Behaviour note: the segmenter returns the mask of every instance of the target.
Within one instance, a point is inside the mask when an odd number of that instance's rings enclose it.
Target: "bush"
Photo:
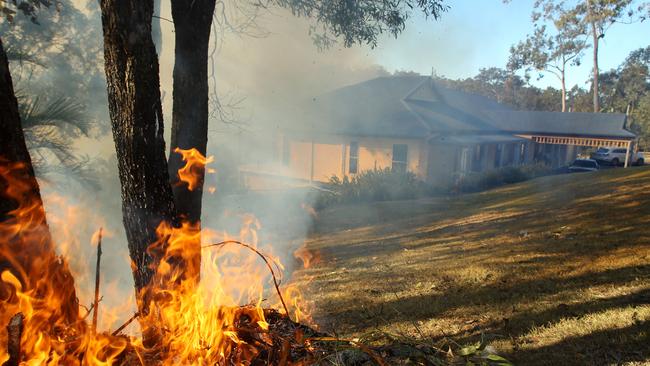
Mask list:
[[[521,182],[538,177],[552,174],[553,170],[547,166],[542,164],[536,164],[532,165],[527,165],[516,167],[503,167],[479,173],[471,173],[463,176],[459,176],[453,186],[452,191],[457,193],[466,192],[478,192],[493,188],[506,184],[512,184]]]
[[[479,173],[465,174],[456,178],[451,186],[442,186],[434,187],[418,179],[415,174],[409,172],[405,173],[396,172],[389,169],[364,171],[351,178],[346,175],[343,179],[333,176],[316,198],[315,207],[321,209],[335,204],[400,200],[404,200],[436,195],[443,195],[451,193],[463,193],[478,192],[509,184],[521,182],[541,176],[553,174],[553,170],[544,164],[535,164],[516,167],[503,167]]]
[[[382,169],[370,170],[362,172],[351,178],[346,176],[342,179],[335,176],[331,177],[329,182],[325,185],[323,194],[321,194],[317,202],[317,207],[321,208],[339,203],[352,203],[397,200],[413,199],[424,196],[431,193],[431,188],[417,178],[416,175],[410,172],[403,173],[394,171],[390,168]]]

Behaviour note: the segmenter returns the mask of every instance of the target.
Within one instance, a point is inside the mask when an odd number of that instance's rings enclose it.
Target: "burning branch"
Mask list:
[[[100,228],[98,234],[98,240],[97,255],[96,268],[95,285],[95,289],[93,307],[92,330],[93,334],[97,333],[96,332],[98,319],[99,292],[100,284],[100,264],[102,252],[101,246],[102,242],[102,232],[103,228]]]
[[[222,242],[206,245],[201,248],[203,249],[213,247],[222,247],[229,244],[236,244],[246,248],[252,251],[262,258],[271,273],[275,289],[277,293],[285,311],[286,315],[290,318],[290,314],[287,307],[279,287],[280,285],[272,265],[270,263],[266,255],[265,255],[250,245],[239,241],[233,240],[228,240]]]
[[[141,315],[139,314],[141,313],[137,312],[136,313],[118,328],[113,332],[110,334],[113,336],[118,336],[122,330],[123,330],[137,318]]]
[[[24,326],[24,317],[22,313],[18,313],[13,316],[7,326],[8,336],[7,347],[7,351],[10,357],[2,366],[17,366],[20,364],[21,342],[22,335]]]

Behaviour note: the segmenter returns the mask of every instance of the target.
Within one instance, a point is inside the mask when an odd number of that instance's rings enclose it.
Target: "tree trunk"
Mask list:
[[[562,84],[562,112],[566,112],[566,75],[563,70],[562,73],[562,75],[560,79],[560,80]]]
[[[175,27],[175,62],[173,74],[173,109],[169,164],[169,171],[177,209],[179,214],[192,222],[199,222],[201,215],[201,205],[204,171],[199,172],[200,176],[200,183],[197,189],[190,191],[186,184],[179,184],[177,170],[184,165],[180,154],[174,152],[175,148],[186,149],[196,148],[205,157],[207,148],[209,90],[208,81],[208,53],[211,27],[215,4],[215,0],[198,0],[194,1],[172,0],[172,14]]]
[[[157,17],[152,17],[152,38],[158,54],[159,58],[161,57],[162,53],[162,43],[161,16],[161,8],[162,0],[154,0],[154,15]]]
[[[191,191],[187,184],[182,184],[179,180],[178,171],[184,164],[179,153],[174,152],[175,148],[186,149],[196,148],[205,157],[207,149],[209,88],[208,83],[208,55],[211,27],[216,0],[198,0],[194,1],[174,0],[170,3],[175,27],[175,63],[173,73],[173,108],[169,164],[169,176],[173,191],[176,208],[180,218],[192,224],[195,229],[200,230],[200,225],[205,168],[201,167],[196,171],[198,182],[198,186]],[[187,243],[188,260],[186,273],[198,280],[200,265],[200,240],[194,243]]]
[[[77,320],[78,309],[73,278],[65,262],[59,259],[56,254],[47,223],[38,183],[35,176],[30,155],[27,149],[7,57],[0,38],[0,229],[0,273],[9,269],[22,283],[24,291],[32,290],[38,295],[47,294],[49,300],[61,306],[52,313],[52,326],[57,321],[70,324]],[[6,299],[6,283],[0,283],[0,298]],[[22,217],[15,216],[12,211],[19,209]],[[20,224],[20,230],[15,231],[15,224]],[[48,291],[46,287],[50,288],[52,292]]]
[[[591,24],[592,29],[593,47],[593,81],[592,85],[593,95],[593,100],[594,112],[596,113],[600,112],[599,93],[599,74],[598,57],[599,35],[597,29],[597,25],[595,21],[592,21]]]
[[[100,0],[104,38],[105,70],[108,88],[109,110],[117,156],[121,188],[123,219],[131,258],[134,282],[141,312],[147,313],[149,301],[147,292],[141,292],[151,283],[160,253],[148,251],[148,247],[157,240],[156,229],[162,221],[173,224],[175,217],[172,192],[169,182],[165,149],[163,120],[160,93],[158,60],[151,33],[153,0]]]

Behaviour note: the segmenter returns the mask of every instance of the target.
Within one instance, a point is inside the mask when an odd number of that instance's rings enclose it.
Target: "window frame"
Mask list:
[[[402,173],[406,173],[408,169],[408,144],[393,144],[392,151],[392,157],[391,170]],[[396,160],[396,152],[400,153],[399,155],[403,152],[403,159],[405,160]],[[402,149],[402,147],[404,151],[398,151],[398,149]],[[399,156],[401,158],[402,156]]]

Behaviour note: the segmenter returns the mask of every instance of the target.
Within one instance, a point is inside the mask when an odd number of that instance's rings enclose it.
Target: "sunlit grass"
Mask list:
[[[548,177],[472,195],[416,201],[386,202],[328,209],[321,213],[308,244],[310,249],[322,251],[324,261],[318,266],[300,274],[314,277],[309,295],[317,304],[316,318],[328,329],[343,335],[359,335],[374,329],[416,337],[435,338],[451,337],[457,341],[475,341],[482,333],[494,335],[496,349],[521,365],[608,364],[650,364],[650,339],[648,335],[650,312],[650,182],[650,168],[608,170],[595,174],[582,174]]]

